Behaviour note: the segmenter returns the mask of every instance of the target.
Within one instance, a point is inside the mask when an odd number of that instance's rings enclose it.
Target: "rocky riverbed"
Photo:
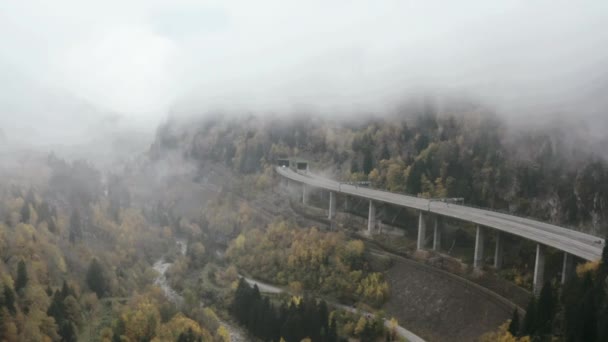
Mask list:
[[[179,306],[183,304],[184,298],[172,288],[169,283],[166,276],[166,272],[173,263],[166,262],[166,258],[162,257],[154,263],[153,268],[159,273],[154,282],[155,285],[160,287],[167,298],[172,302]],[[229,331],[231,342],[245,342],[249,340],[243,332],[237,327],[227,322],[220,319],[220,324],[223,326]],[[184,240],[176,239],[176,244],[179,246],[181,255],[186,255],[187,251],[187,242]],[[204,305],[201,301],[199,305],[203,306]]]

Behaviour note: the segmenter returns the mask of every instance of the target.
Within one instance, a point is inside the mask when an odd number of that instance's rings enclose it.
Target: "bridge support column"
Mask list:
[[[503,264],[503,243],[504,245],[503,237],[502,233],[500,231],[496,231],[496,242],[494,260],[494,268],[497,270],[501,269]]]
[[[328,193],[330,194],[329,201],[329,210],[328,219],[332,221],[335,216],[336,212],[336,199],[335,192],[332,191]]]
[[[542,244],[537,244],[535,265],[533,283],[533,293],[536,297],[539,295],[544,283],[545,254],[545,246],[541,245]]]
[[[564,284],[572,277],[574,269],[574,257],[566,252],[564,252],[563,264],[561,278],[561,283]]]
[[[376,224],[376,210],[374,202],[371,200],[369,200],[368,224],[368,226],[367,233],[371,235],[372,234]]]
[[[417,249],[420,250],[424,249],[425,245],[426,235],[426,224],[424,215],[422,211],[419,211],[418,230],[417,245]]]
[[[477,226],[476,235],[475,247],[474,258],[474,265],[473,265],[475,269],[481,269],[483,266],[484,253],[485,237],[485,228],[479,225]]]
[[[310,191],[309,186],[303,183],[302,184],[302,202],[304,205],[308,205],[309,199],[310,194],[309,193]]]
[[[441,248],[441,242],[442,222],[442,218],[436,214],[434,222],[434,230],[433,247],[432,247],[434,251],[439,251]]]
[[[349,211],[350,209],[350,199],[348,195],[344,195],[344,209],[345,211]]]

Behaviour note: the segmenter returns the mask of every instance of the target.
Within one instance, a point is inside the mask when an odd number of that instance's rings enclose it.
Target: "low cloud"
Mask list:
[[[192,110],[203,112],[213,108],[281,112],[304,106],[330,114],[383,110],[412,93],[461,94],[489,104],[509,119],[555,116],[577,117],[605,122],[608,60],[608,4],[604,1],[514,1],[501,3],[481,1],[454,2],[434,1],[306,1],[142,1],[110,1],[94,4],[73,0],[53,1],[32,0],[16,2],[3,2],[0,6],[0,38],[4,45],[0,53],[0,64],[8,65],[12,76],[0,72],[5,88],[17,75],[100,108],[85,115],[102,117],[108,113],[119,113],[139,124],[154,127],[169,111]],[[22,90],[10,100],[26,103],[39,100]],[[2,122],[12,113],[1,107]],[[66,113],[50,113],[54,121]]]

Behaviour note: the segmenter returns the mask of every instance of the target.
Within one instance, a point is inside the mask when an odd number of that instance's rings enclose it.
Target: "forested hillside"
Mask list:
[[[602,236],[608,233],[608,165],[585,142],[584,131],[578,127],[555,125],[530,129],[509,125],[498,117],[474,106],[455,106],[455,110],[438,110],[429,104],[403,108],[399,113],[384,116],[331,119],[322,116],[302,114],[287,118],[274,115],[210,116],[199,120],[170,120],[158,129],[156,141],[151,150],[152,158],[160,158],[169,150],[179,150],[186,156],[201,163],[208,161],[222,162],[241,174],[254,174],[269,168],[278,157],[297,156],[313,160],[313,171],[330,173],[334,178],[370,180],[373,187],[428,197],[464,197],[466,204],[491,208],[562,224]]]
[[[156,218],[168,215],[162,209],[145,212],[131,203],[128,189],[118,176],[110,176],[104,181],[101,172],[86,161],[67,162],[51,154],[47,162],[40,165],[41,170],[48,168],[47,182],[37,180],[38,188],[18,186],[6,178],[0,184],[0,341],[12,342],[21,341],[183,341],[212,340],[223,341],[228,339],[226,331],[218,327],[217,317],[212,311],[205,315],[180,308],[163,295],[158,287],[153,286],[157,274],[152,267],[153,262],[176,244],[172,236],[177,233],[196,241],[196,237],[186,234],[173,219],[161,222]]]

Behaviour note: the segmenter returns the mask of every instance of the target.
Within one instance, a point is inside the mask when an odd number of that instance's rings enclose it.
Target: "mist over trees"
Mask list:
[[[577,144],[566,138],[567,128],[553,127],[528,131],[514,128],[483,108],[471,106],[454,110],[444,108],[440,110],[428,104],[404,109],[402,113],[367,119],[332,119],[314,115],[282,118],[278,116],[228,116],[186,121],[174,120],[159,128],[156,141],[150,150],[152,158],[160,158],[170,151],[179,151],[194,161],[210,160],[223,163],[242,175],[259,172],[271,166],[276,159],[291,156],[309,158],[313,163],[313,170],[333,173],[336,178],[355,180],[370,180],[375,187],[427,197],[464,197],[465,203],[532,217],[602,235],[608,219],[608,168],[607,163],[584,144]]]

